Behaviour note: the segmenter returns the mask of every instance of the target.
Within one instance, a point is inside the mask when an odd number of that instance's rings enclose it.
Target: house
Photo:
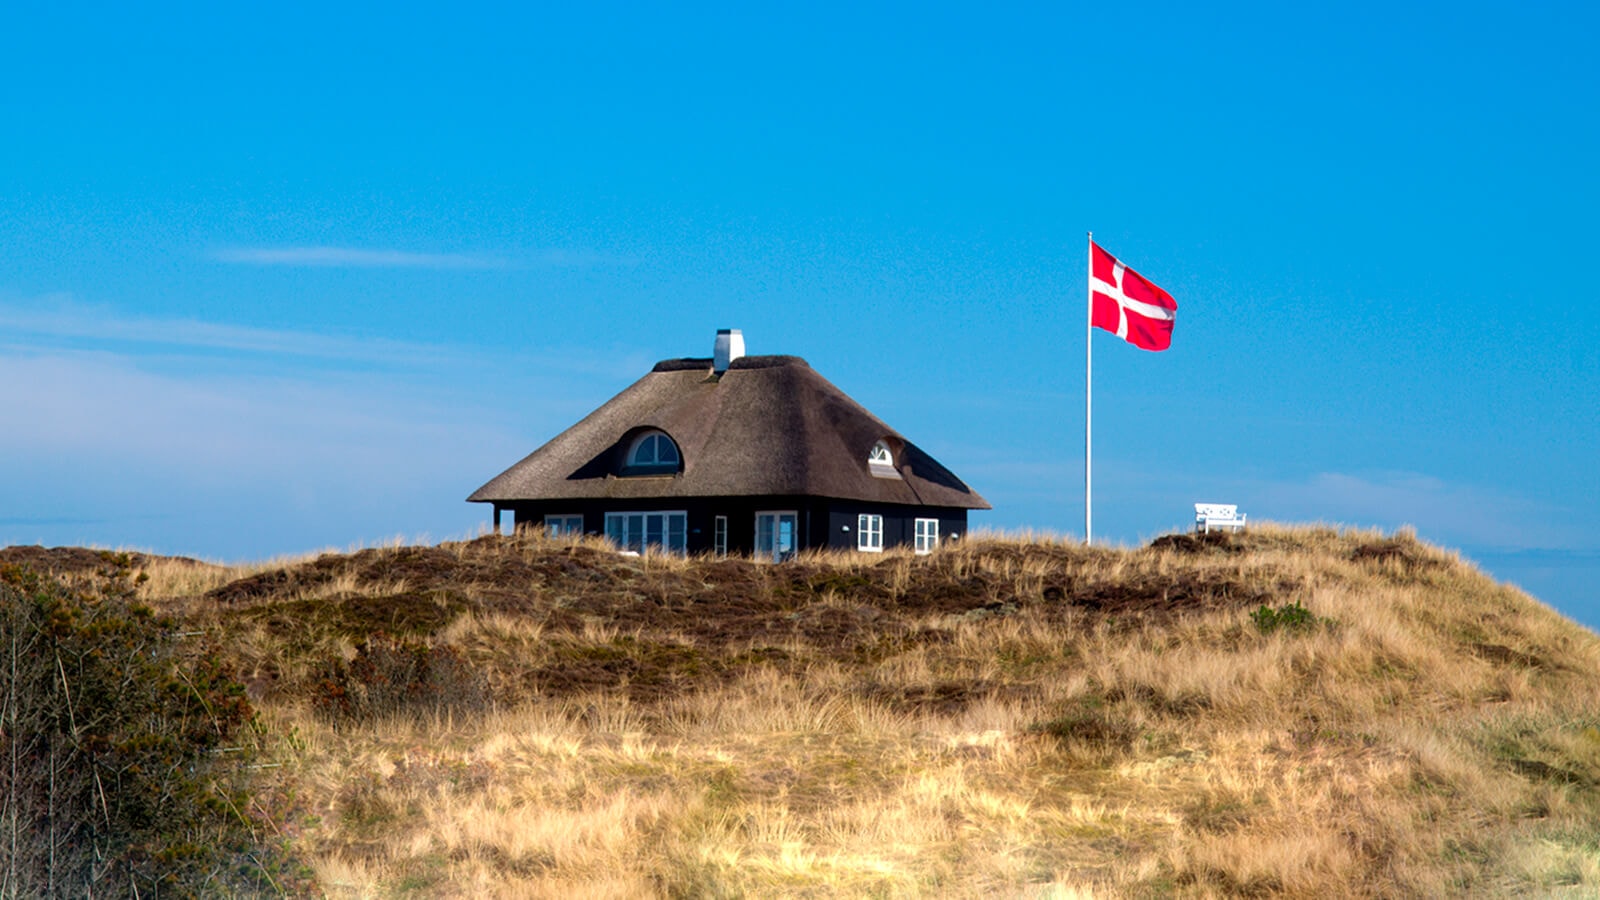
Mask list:
[[[492,504],[496,532],[509,511],[515,528],[540,527],[552,534],[605,534],[620,548],[637,551],[650,547],[676,553],[747,553],[779,561],[805,548],[846,548],[870,552],[910,544],[920,553],[967,532],[967,511],[991,506],[951,472],[794,356],[745,356],[742,333],[724,329],[717,334],[713,358],[666,359],[621,393],[474,492],[467,500]]]

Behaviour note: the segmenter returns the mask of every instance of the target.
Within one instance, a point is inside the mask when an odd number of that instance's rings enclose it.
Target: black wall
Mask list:
[[[898,505],[808,497],[734,497],[625,500],[531,501],[501,505],[503,530],[510,530],[513,515],[516,527],[542,527],[547,515],[583,515],[585,533],[603,536],[606,512],[643,512],[663,510],[684,510],[687,515],[687,550],[692,554],[712,552],[715,515],[728,517],[728,553],[747,554],[753,551],[757,512],[796,511],[802,549],[821,547],[856,549],[858,516],[863,513],[883,515],[885,549],[913,543],[915,518],[939,518],[942,543],[967,534],[967,510],[958,508]]]
[[[967,510],[957,508],[879,504],[857,501],[834,500],[830,502],[827,546],[845,549],[856,549],[859,514],[877,514],[883,516],[884,538],[884,549],[914,544],[914,521],[918,518],[935,518],[939,520],[939,531],[941,543],[965,537],[967,529]]]

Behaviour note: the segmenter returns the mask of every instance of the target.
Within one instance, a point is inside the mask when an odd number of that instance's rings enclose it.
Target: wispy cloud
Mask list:
[[[533,378],[596,378],[609,382],[635,376],[650,360],[635,348],[612,347],[605,354],[578,347],[542,346],[522,352],[490,350],[460,345],[252,327],[190,319],[132,316],[110,306],[84,303],[65,293],[31,297],[8,296],[0,290],[0,356],[104,355],[137,362],[141,368],[159,368],[163,359],[171,366],[194,368],[206,360],[248,361],[307,376],[315,369],[391,369],[449,371],[462,378],[482,376],[486,371],[517,370]]]
[[[498,257],[475,254],[413,252],[389,249],[370,249],[324,246],[299,246],[295,247],[233,247],[219,249],[212,254],[214,259],[224,262],[263,266],[342,268],[401,268],[479,270],[503,269],[511,267],[510,261]]]
[[[0,350],[0,384],[28,386],[26,390],[0,391],[0,499],[0,542],[150,546],[214,557],[261,557],[323,544],[373,539],[395,531],[461,533],[483,515],[461,501],[472,488],[529,449],[529,441],[496,421],[497,409],[427,372],[405,381],[389,373],[355,373],[335,377],[289,370],[266,373],[215,371],[196,373],[150,371],[139,356],[68,351],[12,356]]]
[[[0,300],[0,331],[13,348],[36,343],[38,338],[201,350],[219,350],[374,363],[415,364],[419,362],[453,360],[466,356],[439,346],[375,338],[347,338],[304,332],[256,328],[192,320],[125,316],[109,308],[78,303],[64,295],[55,295],[19,305]]]
[[[615,358],[559,347],[540,347],[536,353],[499,352],[480,348],[258,328],[182,319],[128,316],[110,307],[82,304],[63,294],[23,301],[0,297],[0,384],[27,388],[0,392],[0,450],[49,447],[50,452],[146,448],[149,459],[180,459],[195,448],[233,444],[267,450],[251,459],[266,467],[335,441],[335,435],[358,434],[339,446],[404,447],[426,429],[430,415],[448,431],[475,432],[477,423],[532,419],[535,432],[558,428],[607,387],[620,387],[643,365],[637,352],[620,354],[632,368],[620,369]],[[300,453],[279,445],[287,434]],[[374,418],[384,423],[377,433],[368,429]]]
[[[1390,528],[1405,524],[1416,526],[1424,536],[1475,547],[1507,551],[1593,547],[1581,532],[1565,523],[1566,511],[1501,488],[1447,481],[1431,475],[1413,472],[1338,473],[1325,471],[1300,482],[1280,482],[1254,486],[1255,501],[1268,513],[1262,518],[1333,521]]]
[[[287,246],[283,247],[227,247],[216,250],[210,256],[217,261],[244,265],[285,267],[450,270],[500,270],[538,267],[581,268],[605,265],[622,265],[632,263],[630,259],[585,249],[567,248],[549,248],[509,255],[494,255],[470,253],[439,253],[329,246]]]
[[[397,460],[427,452],[422,449],[458,433],[481,439],[483,412],[429,382],[396,383],[391,375],[377,373],[328,379],[291,370],[266,374],[214,372],[191,375],[147,370],[137,358],[107,353],[70,352],[0,357],[0,377],[5,383],[31,385],[27,391],[9,392],[0,405],[0,458],[82,459],[109,470],[113,466],[180,468],[191,478],[220,477],[244,481],[309,470],[344,478],[372,466],[375,458]]]
[[[188,322],[173,335],[171,322],[134,319],[132,331],[162,343],[93,340],[83,334],[122,334],[130,323],[107,316],[103,328],[89,325],[93,315],[27,320],[65,337],[45,339],[15,332],[0,309],[0,386],[0,429],[0,543],[135,545],[223,558],[253,557],[406,533],[461,534],[483,522],[482,509],[462,502],[471,490],[622,386],[588,372],[559,351],[536,357],[491,356],[474,364],[469,355],[442,365],[328,367],[303,355],[317,337]],[[341,355],[353,349],[334,339],[320,348]],[[239,353],[214,350],[241,346],[261,352],[244,361]]]

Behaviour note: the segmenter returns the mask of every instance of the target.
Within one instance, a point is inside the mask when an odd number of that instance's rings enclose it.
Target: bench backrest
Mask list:
[[[1197,518],[1218,519],[1233,519],[1237,517],[1237,505],[1202,503],[1196,503],[1194,506]]]

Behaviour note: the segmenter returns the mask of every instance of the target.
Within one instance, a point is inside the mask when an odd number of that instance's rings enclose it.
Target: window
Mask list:
[[[686,511],[666,511],[662,512],[635,512],[607,513],[605,519],[606,535],[618,549],[640,553],[653,549],[677,555],[686,555]]]
[[[872,476],[880,478],[901,478],[899,472],[895,469],[892,452],[885,441],[877,441],[868,453],[868,464],[869,472]]]
[[[939,520],[933,519],[915,518],[914,547],[916,554],[925,554],[930,553],[936,548],[939,538]]]
[[[626,467],[638,474],[664,474],[677,472],[681,461],[681,456],[675,443],[664,432],[650,431],[636,439],[627,456]]]
[[[720,515],[715,517],[714,522],[713,549],[716,556],[724,558],[727,554],[728,524],[728,517]]]
[[[881,515],[861,514],[858,518],[857,534],[858,542],[858,550],[870,552],[881,552],[883,548],[883,519]]]
[[[546,533],[550,538],[557,538],[581,536],[584,530],[583,519],[582,515],[547,515],[545,519]]]

